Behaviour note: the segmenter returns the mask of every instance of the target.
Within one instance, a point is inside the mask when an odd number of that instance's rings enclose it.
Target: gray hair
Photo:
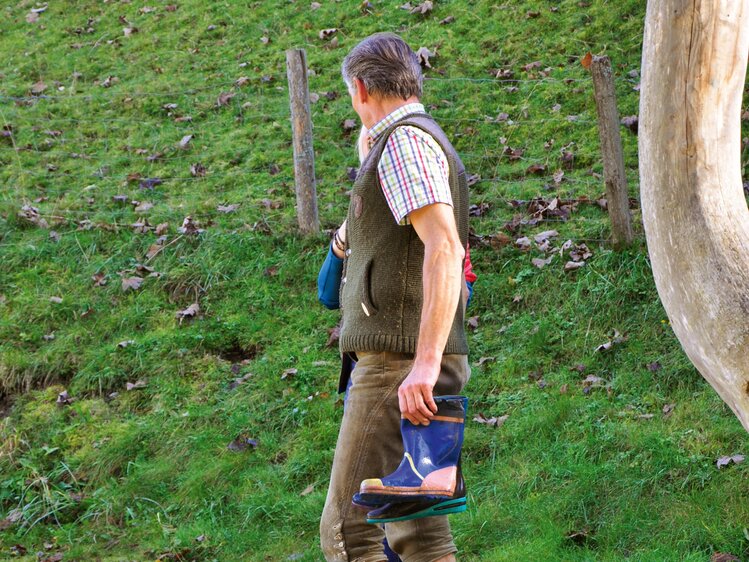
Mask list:
[[[354,91],[354,77],[362,80],[368,92],[386,98],[408,99],[412,96],[421,97],[423,78],[421,66],[415,53],[402,38],[393,33],[376,33],[366,38],[353,48],[345,58],[342,64],[342,76],[350,92]]]

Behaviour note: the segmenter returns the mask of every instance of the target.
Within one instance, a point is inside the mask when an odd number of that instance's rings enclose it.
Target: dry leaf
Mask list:
[[[284,380],[288,378],[292,377],[296,375],[298,371],[296,368],[289,368],[285,370],[284,370],[281,376],[281,380]]]
[[[581,64],[585,69],[589,69],[591,65],[592,61],[592,55],[589,51],[581,60]]]
[[[422,67],[432,68],[428,58],[436,56],[436,52],[431,52],[427,47],[420,47],[416,53],[417,58],[419,62]]]
[[[480,413],[473,418],[474,422],[492,427],[501,427],[509,417],[509,415],[503,415],[503,416],[487,418],[484,414]]]
[[[144,280],[143,278],[136,276],[128,277],[122,278],[121,288],[123,292],[130,290],[138,290],[141,286]]]
[[[428,13],[433,10],[433,1],[427,0],[417,6],[410,9],[410,14],[419,14],[424,15]]]
[[[320,31],[318,35],[320,39],[325,40],[331,37],[337,33],[339,29],[335,28],[327,28],[329,29],[324,29]]]
[[[198,303],[193,303],[185,309],[180,311],[176,311],[175,317],[180,320],[180,324],[185,318],[193,318],[200,312],[200,308]]]
[[[723,467],[727,466],[731,463],[738,464],[744,461],[745,457],[742,455],[739,454],[731,456],[722,456],[716,461],[716,465],[719,469]]]
[[[582,261],[578,262],[573,261],[568,261],[565,265],[564,267],[564,271],[572,271],[580,268],[584,266],[586,262]]]
[[[147,386],[147,382],[144,380],[138,380],[134,383],[126,382],[126,390],[128,391],[135,390],[143,388]]]
[[[184,136],[183,136],[179,143],[179,147],[182,149],[186,149],[193,137],[193,134],[189,134]]]

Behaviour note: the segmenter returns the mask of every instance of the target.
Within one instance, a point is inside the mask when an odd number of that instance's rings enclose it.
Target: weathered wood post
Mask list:
[[[649,0],[647,8],[642,65],[639,134],[639,156],[643,220],[653,273],[660,297],[674,331],[689,358],[749,431],[749,212],[742,188],[740,153],[740,115],[749,48],[749,0]]]
[[[604,174],[607,197],[607,205],[612,227],[612,241],[614,248],[620,249],[631,244],[634,237],[632,225],[620,132],[619,114],[617,109],[614,83],[610,60],[607,56],[594,56],[591,62],[590,68],[593,80],[604,169]]]
[[[297,217],[300,230],[305,234],[313,234],[319,232],[319,227],[314,162],[314,155],[306,57],[304,49],[291,49],[286,51],[287,71],[291,112],[296,194]]]

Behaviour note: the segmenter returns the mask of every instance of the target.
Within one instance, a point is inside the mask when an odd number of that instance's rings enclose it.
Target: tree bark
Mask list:
[[[688,357],[749,431],[749,213],[742,187],[740,164],[740,115],[749,44],[749,0],[648,0],[643,51],[640,111],[639,150],[643,220],[656,286],[672,326]]]

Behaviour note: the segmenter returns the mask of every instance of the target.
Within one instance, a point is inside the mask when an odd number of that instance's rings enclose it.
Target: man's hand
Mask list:
[[[437,406],[433,399],[433,390],[440,373],[440,365],[426,365],[415,362],[408,376],[404,380],[398,390],[399,405],[402,415],[415,425],[427,425],[437,411]]]

